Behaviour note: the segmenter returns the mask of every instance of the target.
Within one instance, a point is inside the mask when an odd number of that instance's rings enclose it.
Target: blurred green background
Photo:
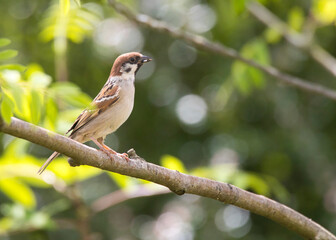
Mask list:
[[[142,68],[137,75],[135,105],[132,115],[118,131],[108,137],[106,144],[122,153],[132,147],[147,161],[187,173],[227,182],[256,193],[265,195],[291,207],[336,233],[336,194],[335,159],[336,151],[335,102],[322,96],[310,94],[298,89],[286,86],[248,66],[227,58],[193,48],[182,41],[152,29],[139,27],[118,14],[106,1],[86,1],[0,0],[0,60],[1,114],[7,122],[13,116],[63,134],[104,85],[114,60],[121,52],[138,51],[152,57],[153,61]],[[70,168],[64,156],[55,160],[41,177],[36,174],[39,167],[53,151],[1,133],[0,145],[0,239],[78,239],[157,240],[176,239],[180,240],[203,239],[240,239],[253,240],[300,239],[297,235],[269,220],[233,206],[191,195],[177,196],[153,184],[88,167]],[[268,28],[255,18],[244,0],[127,0],[122,2],[136,12],[146,14],[174,26],[237,49],[243,55],[266,65],[271,64],[280,70],[332,88],[336,87],[335,77],[310,56],[308,48],[299,48],[290,44],[273,28]],[[260,3],[287,24],[291,34],[301,33],[307,44],[317,43],[332,55],[336,55],[336,0],[296,1],[265,0]]]

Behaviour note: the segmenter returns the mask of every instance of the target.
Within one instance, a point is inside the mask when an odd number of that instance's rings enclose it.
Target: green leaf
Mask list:
[[[2,217],[0,220],[0,235],[4,236],[12,226],[14,224],[14,220],[11,218],[6,217]]]
[[[58,109],[56,104],[54,100],[55,99],[49,98],[48,99],[46,102],[46,119],[51,129],[51,130],[55,130],[56,126],[56,122],[58,113]]]
[[[290,10],[289,14],[288,19],[289,26],[293,29],[297,31],[300,31],[303,25],[305,20],[304,15],[304,13],[302,9],[298,7],[294,7]]]
[[[258,176],[254,174],[248,173],[241,172],[237,173],[232,183],[236,186],[241,188],[244,189],[251,189],[257,193],[263,195],[268,195],[270,190],[269,187],[263,179]]]
[[[17,158],[17,156],[22,156],[26,154],[29,144],[28,142],[22,139],[18,138],[14,138],[6,147],[3,157],[4,157],[0,163],[0,164],[5,163],[8,161],[7,164],[10,163],[14,163]],[[1,172],[6,170],[6,167],[1,166],[0,175],[0,177],[6,175],[4,172]],[[26,166],[22,168],[25,169],[23,170],[29,171]],[[16,168],[15,166],[14,169]]]
[[[185,168],[183,163],[177,158],[173,156],[169,155],[164,155],[161,159],[161,165],[169,169],[176,170],[183,173],[185,173],[188,171]]]
[[[262,89],[264,87],[265,83],[262,72],[254,68],[249,67],[248,69],[247,67],[247,72],[250,77],[252,82],[256,88]]]
[[[272,192],[275,197],[280,200],[280,202],[284,203],[288,202],[290,198],[290,194],[289,193],[286,189],[275,177],[271,176],[265,176],[265,181],[266,179],[267,183],[272,190]]]
[[[90,36],[95,27],[99,22],[102,17],[102,11],[98,8],[91,5],[84,5],[81,8],[81,1],[75,0],[77,7],[71,7],[70,1],[60,0],[57,6],[53,5],[47,10],[43,21],[42,22],[42,30],[40,34],[40,38],[44,41],[50,41],[59,38],[66,38],[76,43],[82,42],[85,37]]]
[[[0,235],[6,234],[6,233],[19,230],[25,232],[31,229],[40,229],[38,230],[47,229],[51,229],[55,227],[55,225],[52,221],[47,213],[43,211],[37,211],[34,209],[29,209],[25,208],[22,204],[16,203],[7,204],[3,204],[1,208],[2,213],[4,217],[1,219],[0,226]],[[6,221],[2,221],[5,219]]]
[[[78,94],[71,95],[67,95],[63,96],[63,99],[67,102],[73,106],[79,107],[80,108],[84,108],[89,106],[91,102],[92,101],[90,97],[84,93],[80,92],[76,93]]]
[[[318,1],[313,1],[314,4],[313,5],[312,11],[314,15],[318,22],[320,22],[324,24],[328,24],[335,23],[336,17],[336,5],[334,0],[316,0]]]
[[[8,178],[6,179],[1,179],[0,182],[0,190],[15,202],[21,203],[23,205],[28,208],[33,208],[36,204],[35,196],[34,196],[33,192],[27,185],[20,181],[14,178]]]
[[[232,0],[233,6],[234,9],[237,14],[238,14],[242,13],[245,9],[246,1],[244,0]]]
[[[261,89],[265,86],[265,82],[263,73],[261,71],[247,65],[241,62],[235,61],[232,67],[231,75],[237,88],[242,94],[247,95],[250,93],[253,88],[257,88]],[[270,58],[267,47],[264,41],[260,39],[256,39],[246,44],[245,44],[241,51],[241,55],[248,59],[252,59],[257,62],[263,65],[268,65],[270,62]]]
[[[11,70],[16,70],[22,72],[26,70],[26,66],[19,64],[2,64],[4,65],[0,65],[0,70],[6,70],[4,69]]]
[[[230,182],[236,171],[236,166],[232,164],[220,164],[215,166],[207,167],[199,167],[194,169],[189,173],[192,175],[209,178],[215,180],[223,182]]]
[[[232,75],[234,82],[235,85],[238,89],[243,95],[248,95],[251,91],[251,84],[250,80],[247,75],[247,70],[245,69],[249,68],[243,63],[237,61],[233,63],[232,70]]]
[[[83,166],[80,168],[69,168],[69,165],[67,161],[67,158],[63,157],[64,158],[61,157],[54,160],[47,169],[46,171],[52,171],[56,176],[56,177],[60,178],[64,181],[69,184],[71,184],[78,181],[82,181],[86,179],[88,179],[102,173],[103,172],[99,169],[90,167],[91,166]]]
[[[22,117],[24,112],[24,91],[20,85],[16,83],[12,83],[14,84],[10,84],[10,93],[15,102],[15,106],[14,111],[18,116]]]
[[[2,159],[0,166],[0,180],[9,178],[13,177],[17,177],[16,179],[28,184],[28,185],[37,187],[42,188],[50,187],[50,185],[45,182],[40,176],[36,174],[37,168],[38,170],[39,165],[37,165],[38,160],[31,156],[26,156],[27,150],[27,145],[25,142],[26,147],[21,144],[17,147],[13,145],[13,141],[6,149],[5,155]],[[17,152],[22,152],[22,155],[19,153]],[[18,145],[15,142],[14,145]],[[11,159],[8,161],[5,159]],[[12,170],[15,169],[15,171]]]
[[[50,76],[42,72],[33,72],[29,77],[29,82],[31,83],[32,87],[46,88],[51,82],[52,80]]]
[[[30,107],[30,103],[31,99],[30,94],[27,93],[28,90],[27,87],[25,92],[25,87],[20,84],[16,83],[11,83],[9,92],[11,97],[14,101],[15,103],[14,114],[18,116],[20,118],[24,120],[29,121],[31,120]]]
[[[115,182],[120,188],[124,189],[132,186],[135,185],[135,181],[133,181],[133,179],[127,176],[111,172],[108,172],[109,175]]]
[[[47,214],[51,216],[61,212],[65,211],[70,208],[71,208],[72,205],[69,199],[60,198],[62,199],[60,199],[43,206],[40,210]]]
[[[76,94],[80,91],[79,87],[72,83],[68,82],[58,82],[54,84],[53,84],[50,89],[51,90],[55,93],[58,94],[63,95]]]
[[[9,124],[13,115],[14,106],[15,106],[12,100],[4,93],[2,93],[1,108],[1,115],[4,120],[7,124]]]
[[[38,124],[41,116],[41,114],[42,100],[40,95],[38,91],[34,89],[31,90],[30,101],[30,119],[32,123],[37,124]]]
[[[0,47],[3,47],[9,45],[11,42],[11,40],[6,38],[0,38]]]
[[[79,0],[75,0],[75,3],[79,6],[77,7],[81,7],[81,1]]]
[[[264,41],[265,40],[259,39],[258,38],[251,41],[244,45],[241,51],[241,54],[245,57],[249,59],[252,59],[256,61],[261,64],[265,65],[269,65],[270,61],[270,59],[267,46]]]
[[[29,64],[27,67],[26,72],[25,70],[25,75],[27,79],[30,79],[32,75],[38,72],[38,73],[42,72],[40,73],[44,73],[43,69],[39,64],[33,63],[34,64]]]
[[[192,175],[200,177],[210,178],[211,173],[211,169],[206,167],[199,167],[194,169],[189,173]]]
[[[263,34],[267,42],[270,43],[274,44],[279,42],[281,40],[282,36],[279,32],[272,28],[267,28],[264,32],[264,34]]]
[[[14,57],[18,55],[18,51],[17,50],[7,49],[8,50],[4,50],[0,52],[0,60],[6,60]]]
[[[64,13],[64,15],[68,14],[70,7],[70,0],[59,0],[60,9],[63,15]]]
[[[35,212],[30,216],[29,220],[29,224],[34,228],[39,229],[46,227],[49,227],[51,225],[51,221],[49,216],[45,213],[41,212]]]
[[[92,101],[90,97],[86,94],[82,92],[81,91],[79,87],[74,84],[70,83],[56,83],[49,89],[53,91],[56,96],[59,96],[65,101],[71,105],[76,107],[83,108],[87,107],[91,102]]]

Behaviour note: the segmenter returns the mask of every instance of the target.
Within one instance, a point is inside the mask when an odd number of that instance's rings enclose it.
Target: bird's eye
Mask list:
[[[135,63],[135,58],[131,57],[133,58],[130,58],[130,62],[133,63]]]

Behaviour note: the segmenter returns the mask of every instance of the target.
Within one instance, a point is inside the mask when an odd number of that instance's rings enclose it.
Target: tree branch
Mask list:
[[[250,1],[247,5],[248,10],[254,17],[267,26],[272,29],[274,29],[286,39],[289,43],[298,48],[306,50],[310,54],[312,58],[327,70],[334,76],[336,76],[336,59],[326,51],[320,46],[312,41],[312,37],[310,33],[306,34],[294,32],[294,31],[290,29],[288,25],[282,21],[270,11],[262,5],[257,2]]]
[[[282,72],[271,66],[266,66],[242,56],[235,50],[219,43],[213,42],[199,35],[192,34],[173,27],[161,21],[154,19],[147,15],[141,14],[136,14],[122,4],[117,2],[114,0],[109,0],[110,5],[118,12],[137,24],[153,29],[157,31],[166,33],[176,38],[183,40],[199,49],[204,50],[227,57],[243,62],[258,69],[279,80],[279,81],[312,93],[319,94],[331,99],[336,100],[336,91],[328,89],[329,88],[323,86]]]
[[[147,162],[143,159],[136,155],[134,150],[129,151],[130,160],[126,161],[116,155],[112,160],[102,152],[65,137],[42,128],[12,117],[12,122],[8,125],[4,123],[0,126],[0,131],[29,141],[62,153],[74,159],[75,163],[81,165],[88,165],[113,172],[150,181],[167,187],[172,191],[178,194],[188,193],[214,199],[222,202],[240,207],[270,219],[282,225],[304,237],[310,239],[336,239],[336,237],[318,224],[290,208],[277,202],[260,195],[254,194],[229,184],[215,181],[209,179],[188,175]]]
[[[136,198],[152,196],[166,194],[170,193],[169,189],[163,187],[159,185],[155,185],[159,187],[153,188],[147,188],[149,187],[144,185],[140,185],[134,189],[128,190],[118,189],[120,190],[115,191],[104,196],[96,200],[91,204],[91,208],[94,214],[95,213],[96,213],[106,210],[106,209],[125,201]]]

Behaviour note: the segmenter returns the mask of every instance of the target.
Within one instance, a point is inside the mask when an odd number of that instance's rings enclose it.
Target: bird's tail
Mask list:
[[[51,162],[52,160],[56,158],[56,157],[60,155],[60,153],[56,152],[54,152],[46,161],[41,167],[38,171],[38,174],[42,174],[43,172]]]

